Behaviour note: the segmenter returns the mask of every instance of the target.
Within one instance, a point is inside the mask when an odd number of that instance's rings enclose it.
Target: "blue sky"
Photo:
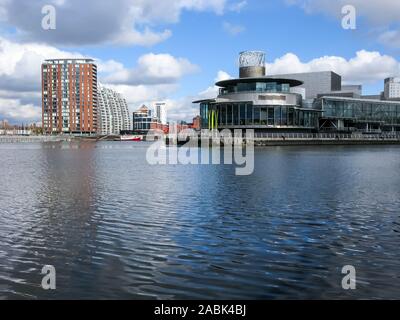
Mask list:
[[[40,121],[40,61],[45,58],[76,56],[89,56],[97,59],[101,70],[99,81],[123,93],[133,111],[143,103],[151,104],[158,100],[168,101],[171,118],[188,120],[197,113],[196,107],[189,102],[195,98],[215,94],[214,82],[217,77],[237,76],[237,53],[246,50],[264,50],[267,54],[267,73],[296,72],[329,69],[341,73],[347,83],[364,84],[364,94],[375,94],[383,90],[383,77],[400,74],[398,57],[400,50],[400,0],[381,0],[379,5],[374,0],[271,0],[267,1],[247,0],[169,0],[162,2],[151,0],[116,0],[111,8],[108,1],[90,0],[83,5],[77,0],[64,0],[42,1],[17,0],[10,2],[0,0],[0,59],[12,61],[7,65],[0,63],[0,117],[18,121]],[[51,3],[57,10],[57,30],[43,30],[39,24],[43,16],[41,9],[46,3]],[[357,26],[355,30],[342,29],[342,6],[351,3],[356,8]],[[164,76],[154,76],[153,62],[162,72]]]

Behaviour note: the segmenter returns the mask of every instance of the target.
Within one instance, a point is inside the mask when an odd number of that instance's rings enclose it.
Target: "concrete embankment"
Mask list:
[[[0,136],[0,143],[30,143],[51,142],[55,142],[70,141],[74,138],[72,138],[68,136]]]
[[[277,140],[259,139],[255,139],[254,145],[259,147],[266,146],[286,146],[317,145],[400,145],[400,140],[359,140],[355,139],[355,140],[350,139],[346,140],[338,140],[334,139],[330,140],[320,140],[316,139],[300,140]]]

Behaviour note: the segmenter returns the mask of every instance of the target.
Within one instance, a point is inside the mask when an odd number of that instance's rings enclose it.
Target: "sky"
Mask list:
[[[193,100],[216,97],[217,91],[214,82],[238,76],[238,53],[247,50],[261,50],[266,52],[268,74],[331,70],[341,74],[346,84],[363,84],[363,94],[377,94],[383,91],[383,81],[387,76],[400,76],[400,0],[393,0],[161,0],[0,0],[0,120],[7,119],[11,124],[41,122],[41,90],[40,67],[44,59],[85,57],[95,59],[98,65],[100,83],[121,93],[127,101],[132,112],[144,104],[151,106],[158,101],[167,102],[169,119],[189,121],[199,113],[198,106],[192,104]],[[346,14],[341,11],[345,5],[352,5],[355,10],[356,24],[354,29],[343,29],[342,21]],[[55,29],[42,28],[42,20],[48,16],[43,8],[50,5],[55,9]]]

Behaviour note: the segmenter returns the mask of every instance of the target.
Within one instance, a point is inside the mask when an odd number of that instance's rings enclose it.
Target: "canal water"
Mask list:
[[[144,143],[65,143],[0,144],[0,299],[294,299],[349,299],[400,298],[400,148],[387,146],[275,147],[256,149],[254,175],[236,177],[234,167],[229,165],[167,166],[149,166],[145,157],[148,145]],[[56,270],[56,290],[45,291],[41,286],[42,278],[41,271],[44,265],[53,265]],[[356,290],[342,289],[342,268],[347,265],[355,266],[356,274]]]

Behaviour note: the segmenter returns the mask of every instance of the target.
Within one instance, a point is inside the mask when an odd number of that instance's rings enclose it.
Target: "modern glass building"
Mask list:
[[[133,131],[137,133],[143,134],[147,134],[147,133],[153,126],[157,124],[157,119],[152,115],[152,111],[144,105],[142,107],[133,113]]]
[[[355,132],[374,133],[392,131],[399,131],[400,125],[400,102],[364,99],[351,99],[343,97],[323,97],[316,100],[314,106],[322,111],[321,117],[319,121],[319,131]]]
[[[282,131],[311,132],[317,129],[321,111],[303,107],[301,94],[292,92],[292,88],[302,86],[302,82],[297,80],[277,78],[272,79],[265,76],[265,61],[264,54],[259,52],[243,52],[240,56],[240,78],[236,79],[221,81],[215,84],[220,88],[218,97],[214,99],[197,101],[193,103],[200,103],[201,124],[203,129],[254,129],[258,131]]]
[[[214,99],[195,101],[200,104],[201,124],[202,129],[253,129],[257,132],[312,132],[339,132],[376,133],[400,131],[400,101],[391,101],[375,98],[362,98],[361,94],[362,90],[362,85],[341,85],[341,76],[330,71],[324,72],[314,72],[303,74],[294,74],[289,79],[284,76],[265,76],[265,55],[261,52],[242,52],[240,56],[240,78],[227,80],[216,83],[219,88],[219,95]]]

